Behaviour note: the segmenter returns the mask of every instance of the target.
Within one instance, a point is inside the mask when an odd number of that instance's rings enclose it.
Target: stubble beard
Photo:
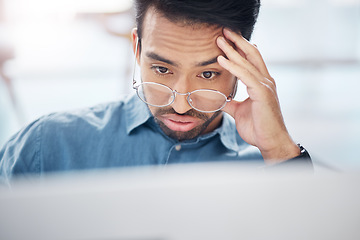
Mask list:
[[[171,138],[181,141],[193,139],[203,134],[204,131],[215,118],[220,115],[221,111],[218,111],[211,115],[210,116],[204,113],[194,110],[196,109],[191,109],[188,111],[182,114],[177,113],[172,107],[162,107],[164,108],[159,108],[154,111],[153,114],[155,121],[160,127],[165,134]],[[183,116],[190,116],[198,118],[202,120],[203,122],[202,124],[195,127],[189,131],[185,132],[179,131],[174,131],[167,127],[163,122],[158,119],[158,116],[164,115],[165,114],[177,114]]]

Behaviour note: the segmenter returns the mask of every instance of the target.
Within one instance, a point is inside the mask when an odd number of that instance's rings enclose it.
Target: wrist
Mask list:
[[[264,160],[266,164],[274,164],[282,162],[296,157],[300,155],[301,151],[298,145],[292,141],[291,141],[286,144],[279,144],[278,147],[274,148],[270,150],[260,150]]]

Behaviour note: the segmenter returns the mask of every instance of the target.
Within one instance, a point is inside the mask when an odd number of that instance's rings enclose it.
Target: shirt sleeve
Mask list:
[[[32,175],[40,173],[40,155],[41,143],[40,138],[41,124],[41,120],[36,120],[21,130],[16,134],[4,145],[0,151],[0,182],[8,184],[11,179],[14,175],[21,174]]]

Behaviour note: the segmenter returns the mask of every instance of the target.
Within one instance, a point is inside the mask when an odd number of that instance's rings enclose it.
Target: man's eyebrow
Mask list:
[[[212,64],[217,63],[217,57],[215,57],[211,59],[206,61],[197,63],[196,66],[202,67],[207,66]]]
[[[157,61],[160,61],[176,67],[180,66],[179,65],[173,61],[165,58],[153,52],[147,52],[146,55],[147,57]],[[217,63],[217,56],[209,60],[201,62],[194,64],[198,67],[204,67],[212,64]]]
[[[153,52],[147,52],[146,55],[147,57],[157,61],[160,61],[176,67],[179,65],[174,62],[159,55]]]

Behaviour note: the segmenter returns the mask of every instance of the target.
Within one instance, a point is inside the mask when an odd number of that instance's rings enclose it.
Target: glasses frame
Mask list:
[[[220,91],[211,89],[198,89],[191,92],[184,93],[180,93],[163,84],[154,82],[137,83],[136,79],[135,78],[137,59],[138,49],[140,44],[140,40],[138,37],[136,44],[135,56],[133,74],[133,89],[135,89],[138,96],[143,102],[151,106],[156,107],[165,107],[170,105],[175,101],[176,95],[180,95],[185,96],[187,95],[187,101],[190,107],[200,112],[207,113],[211,113],[216,112],[221,110],[225,107],[228,102],[232,101],[236,92],[237,88],[237,80],[233,91],[228,97]],[[169,104],[161,105],[154,105],[147,102],[141,97],[140,97],[138,89],[142,84],[152,84],[161,86],[167,88],[171,91],[173,95],[172,99]],[[223,96],[225,100],[223,105],[221,107],[216,110],[207,111],[198,109],[192,105],[190,96],[194,93],[195,93],[200,91],[202,92],[207,91],[217,93]]]

